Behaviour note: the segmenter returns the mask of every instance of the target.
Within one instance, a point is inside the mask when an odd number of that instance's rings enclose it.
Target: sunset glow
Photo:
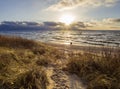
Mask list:
[[[59,20],[61,22],[66,24],[67,25],[71,24],[75,19],[75,17],[71,15],[64,15],[60,17]]]

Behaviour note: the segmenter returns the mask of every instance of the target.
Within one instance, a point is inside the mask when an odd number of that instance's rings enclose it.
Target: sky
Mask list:
[[[70,17],[71,16],[74,17],[74,22],[71,23],[71,27],[74,28],[83,29],[102,30],[120,30],[120,0],[0,0],[0,22],[5,24],[4,20],[5,21],[24,22],[24,21],[31,22],[35,22],[39,23],[40,26],[41,24],[41,23],[46,25],[45,21],[46,22],[56,23],[57,25],[61,26],[61,24],[59,19],[63,16],[65,17],[66,16]],[[70,16],[68,16],[69,14]]]

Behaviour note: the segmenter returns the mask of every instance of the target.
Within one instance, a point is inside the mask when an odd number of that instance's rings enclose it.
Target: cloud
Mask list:
[[[60,22],[45,22],[41,23],[33,22],[25,22],[27,21],[21,22],[15,22],[5,21],[3,22],[2,22],[0,26],[0,30],[61,30],[66,28],[65,24]],[[89,26],[83,22],[77,22],[72,24],[68,27],[71,29],[84,29]]]
[[[13,25],[11,26],[16,25],[18,24],[15,22],[5,21],[0,23],[2,24],[0,25]]]
[[[109,18],[111,19],[107,19],[112,22],[120,23],[120,18],[115,19],[113,18]]]
[[[57,22],[45,22],[41,23],[33,22],[26,22],[28,21],[19,22],[5,21],[3,22],[1,22],[0,26],[0,30],[52,30],[63,29],[61,28],[65,25],[63,23]]]
[[[20,22],[18,23],[25,24],[30,26],[34,26],[41,25],[39,23],[35,22]]]
[[[115,4],[117,4],[115,3],[119,0],[59,0],[59,2],[55,4],[54,4],[47,8],[49,9],[46,10],[64,10],[69,9],[80,6],[81,7],[94,7],[103,6],[107,6],[107,7],[109,6],[113,6]]]
[[[119,24],[120,22],[120,18],[106,18],[108,19],[103,19],[103,22],[110,24],[114,24],[112,23],[116,24]]]
[[[59,30],[64,28],[65,24],[60,22],[43,22],[43,27],[47,29],[48,31],[48,29],[53,30]]]
[[[120,24],[120,18],[118,19],[113,19],[114,22],[119,22]]]
[[[35,30],[39,29],[40,26],[41,25],[35,22],[19,22],[7,21],[3,21],[5,22],[1,22],[0,29],[1,30],[28,30],[37,29]]]
[[[22,31],[26,30],[30,31],[31,30],[61,30],[66,29],[66,27],[72,30],[74,29],[75,30],[87,30],[85,29],[92,30],[98,30],[102,29],[103,31],[103,29],[108,30],[113,29],[111,30],[115,29],[120,30],[120,18],[107,18],[102,20],[97,20],[85,21],[87,22],[83,21],[75,22],[68,26],[67,27],[64,23],[58,22],[40,22],[42,23],[34,22],[29,22],[25,21],[21,22],[13,22],[7,21],[1,22],[0,26],[0,30],[11,30],[15,31],[14,30],[18,31]]]
[[[44,25],[49,26],[63,26],[64,24],[60,22],[44,22],[43,21]]]
[[[78,22],[71,24],[71,29],[75,29],[79,30],[82,29],[86,29],[87,25],[86,26],[85,22]]]
[[[120,18],[106,18],[102,20],[93,20],[87,23],[90,25],[88,26],[92,26],[87,28],[90,29],[94,28],[98,30],[98,29],[101,30],[105,30],[103,29],[108,30],[120,30]]]

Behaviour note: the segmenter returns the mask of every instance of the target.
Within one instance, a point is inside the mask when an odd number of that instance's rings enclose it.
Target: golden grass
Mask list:
[[[6,47],[19,48],[28,48],[29,49],[37,46],[37,45],[34,41],[25,39],[18,37],[9,37],[1,36],[0,34],[0,47]]]
[[[114,51],[113,53],[113,49],[107,49],[101,48],[101,54],[97,55],[99,54],[84,53],[80,53],[76,54],[72,53],[70,56],[70,59],[68,64],[67,65],[67,69],[69,72],[77,74],[88,86],[88,88],[86,89],[120,89],[120,50],[114,50]]]
[[[49,61],[51,58],[50,53],[51,55],[52,51],[49,47],[44,46],[43,44],[39,44],[31,40],[24,39],[15,37],[10,37],[0,36],[0,89],[46,89],[47,79],[45,71],[44,72],[43,67],[49,63]],[[40,61],[42,62],[44,63],[40,63]],[[48,58],[48,59],[45,58],[49,57]],[[48,56],[45,56],[46,55]]]
[[[89,52],[85,53],[80,53],[82,52],[76,53],[72,53],[68,52],[68,55],[61,51],[58,50],[50,47],[44,44],[35,42],[34,41],[21,38],[0,36],[0,89],[46,89],[47,79],[45,71],[43,69],[52,62],[54,63],[55,62],[59,59],[64,59],[69,61],[66,68],[70,73],[74,73],[78,75],[83,81],[84,83],[88,85],[87,89],[120,89],[120,50],[103,48],[101,49],[102,51],[98,54],[94,54]]]

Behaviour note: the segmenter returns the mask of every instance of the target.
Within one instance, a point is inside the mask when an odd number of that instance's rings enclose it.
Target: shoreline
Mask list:
[[[66,44],[62,44],[52,43],[43,43],[43,44],[56,48],[61,50],[68,51],[81,52],[79,51],[83,52],[87,52],[96,53],[100,53],[102,51],[108,51],[115,52],[120,50],[120,47],[107,47],[103,46],[105,47],[99,46],[84,46],[72,45],[68,44],[70,45]]]

